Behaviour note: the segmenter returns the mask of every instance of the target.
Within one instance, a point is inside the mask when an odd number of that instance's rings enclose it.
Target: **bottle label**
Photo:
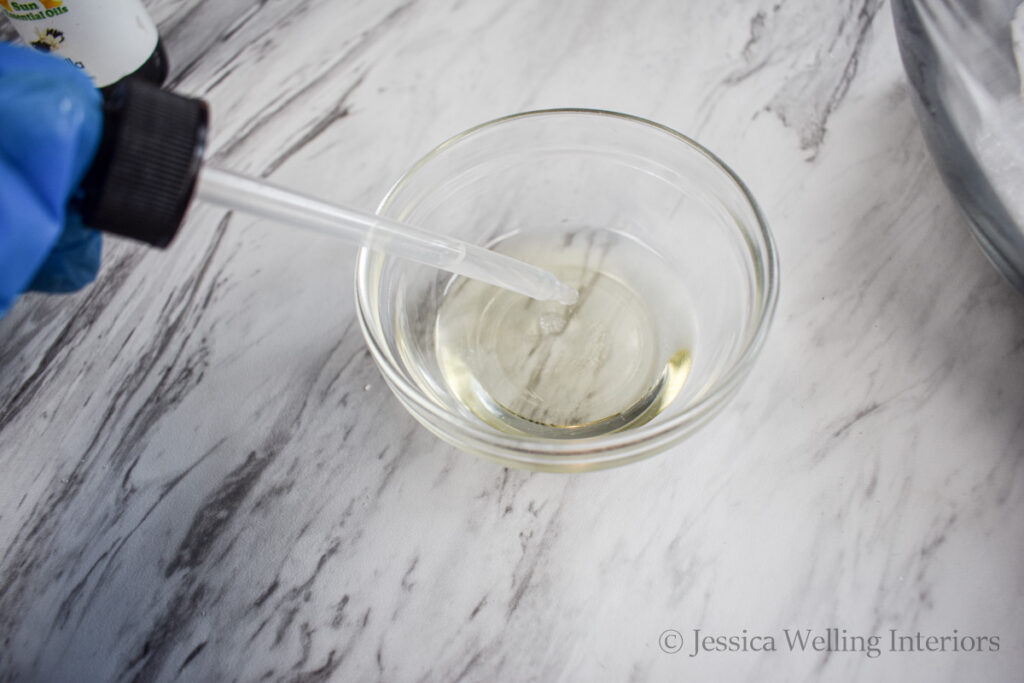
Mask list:
[[[158,40],[157,28],[140,0],[0,0],[0,6],[25,42],[37,49],[58,54],[90,75],[97,87],[104,87],[134,72],[152,55]]]

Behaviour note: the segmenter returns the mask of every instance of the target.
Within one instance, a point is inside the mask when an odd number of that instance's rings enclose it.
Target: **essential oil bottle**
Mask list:
[[[168,60],[157,29],[141,0],[0,0],[1,8],[25,43],[39,50],[56,54],[89,74],[98,88],[104,89],[126,78],[140,78],[161,86],[168,74]]]

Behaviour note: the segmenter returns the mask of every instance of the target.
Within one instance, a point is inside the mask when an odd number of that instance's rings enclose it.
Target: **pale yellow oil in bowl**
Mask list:
[[[560,229],[508,235],[490,247],[548,270],[579,292],[577,303],[568,306],[553,302],[542,302],[472,280],[457,277],[448,285],[436,319],[436,349],[439,366],[451,392],[479,418],[501,431],[552,438],[583,438],[646,424],[669,405],[684,386],[691,366],[694,332],[691,313],[667,266],[657,254],[622,233],[592,228]]]

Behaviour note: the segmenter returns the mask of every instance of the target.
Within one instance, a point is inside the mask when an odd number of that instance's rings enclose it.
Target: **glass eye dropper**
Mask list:
[[[493,251],[439,234],[426,231],[372,214],[328,203],[240,175],[205,166],[200,172],[195,194],[198,199],[247,213],[303,227],[367,247],[510,290],[538,300],[551,300],[567,305],[574,304],[578,297],[576,290],[561,282],[550,272]]]
[[[353,243],[484,282],[540,300],[552,300],[569,306],[577,301],[577,292],[547,271],[496,252],[369,213],[335,205],[238,174],[203,165],[208,119],[207,105],[201,100],[183,97],[139,81],[126,81],[104,96],[104,126],[99,148],[72,204],[81,215],[84,223],[99,229],[139,239],[156,246],[166,246],[173,239],[193,199],[317,231]]]

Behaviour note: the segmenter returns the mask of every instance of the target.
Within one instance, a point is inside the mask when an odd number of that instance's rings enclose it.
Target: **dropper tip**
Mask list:
[[[553,300],[564,305],[573,305],[578,301],[579,295],[577,290],[559,281],[558,286],[554,293]]]

